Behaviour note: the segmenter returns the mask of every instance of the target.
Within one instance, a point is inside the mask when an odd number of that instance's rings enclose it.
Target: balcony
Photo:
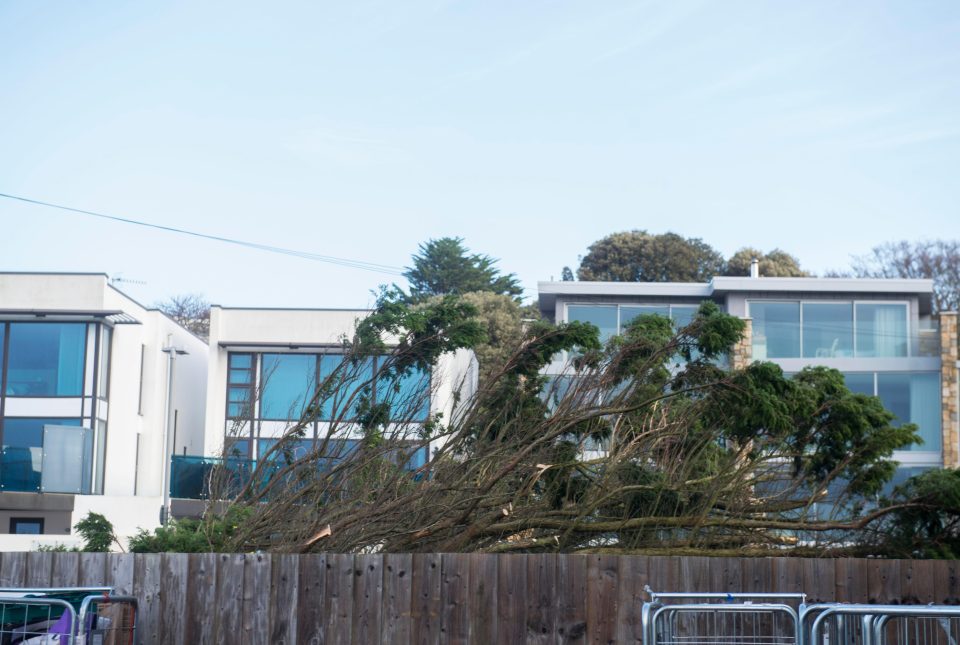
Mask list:
[[[0,452],[0,491],[7,492],[56,493],[73,494],[97,494],[101,492],[98,475],[102,470],[102,461],[99,465],[94,458],[94,432],[86,427],[48,425],[42,427],[42,441],[29,441],[30,436],[21,437],[13,432],[5,433],[4,439],[7,444]],[[16,439],[27,439],[16,444]]]

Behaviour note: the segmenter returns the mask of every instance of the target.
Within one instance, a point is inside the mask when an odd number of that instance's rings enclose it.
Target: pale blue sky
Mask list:
[[[788,249],[813,271],[846,266],[850,257],[886,240],[960,236],[960,1],[632,2],[100,2],[0,0],[0,192],[305,251],[404,267],[419,242],[431,237],[462,235],[472,249],[501,258],[502,270],[516,272],[533,296],[537,280],[555,277],[596,239],[615,231],[639,228],[701,237],[727,255],[744,245]],[[189,290],[230,306],[368,306],[372,287],[396,277],[220,245],[0,200],[0,269],[101,271],[147,282],[122,288],[146,302]]]

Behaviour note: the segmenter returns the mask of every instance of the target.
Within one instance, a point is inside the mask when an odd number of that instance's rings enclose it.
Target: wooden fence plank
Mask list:
[[[836,591],[836,568],[829,560],[806,558],[802,560],[803,582],[803,593],[807,594],[807,603],[818,603],[833,602]]]
[[[137,617],[137,633],[139,642],[145,644],[161,643],[160,634],[161,554],[141,554],[136,558],[134,576],[134,594],[138,597],[139,607]],[[87,557],[103,554],[82,554],[80,563],[81,583],[96,575],[96,570],[105,571],[106,561]],[[100,566],[94,564],[100,561]]]
[[[442,566],[441,557],[437,554],[413,554],[413,566],[414,574],[412,604],[412,635],[411,642],[421,644],[432,644],[441,642],[441,582]]]
[[[618,577],[617,562],[617,557],[608,555],[593,555],[588,558],[587,581],[588,586],[587,595],[587,632],[590,643],[614,643],[616,638],[617,596]]]
[[[527,586],[526,582],[527,572],[525,564],[525,556],[517,554],[506,554],[497,556],[497,643],[523,643],[526,638],[526,600]]]
[[[648,582],[648,558],[641,556],[621,556],[618,562],[618,576],[619,584],[617,606],[617,624],[616,643],[633,643],[637,645],[642,645],[643,640],[642,635],[641,610],[642,604],[646,598],[644,587]]]
[[[216,626],[215,617],[209,608],[216,607],[217,575],[217,563],[220,558],[218,554],[205,553],[201,554],[189,554],[188,559],[188,578],[190,582],[186,591],[185,642],[200,645],[210,645],[215,642]]]
[[[469,558],[467,554],[441,554],[441,594],[442,602],[441,625],[441,639],[443,643],[449,643],[453,644],[470,642],[469,598],[470,599],[469,587],[471,583]]]
[[[160,560],[160,591],[159,595],[160,617],[160,631],[162,642],[172,643],[179,642],[185,642],[186,592],[188,568],[188,559],[184,554],[170,553],[163,553]]]
[[[297,556],[299,572],[298,582],[297,621],[296,642],[300,645],[320,645],[327,642],[324,630],[326,614],[326,585],[327,569],[330,565],[326,555]]]
[[[469,554],[470,578],[469,614],[471,642],[476,643],[496,643],[498,612],[498,583],[497,556],[488,554]]]
[[[52,578],[53,556],[53,552],[28,552],[27,557],[26,586],[34,588],[50,587]]]
[[[219,554],[216,569],[216,581],[215,604],[209,609],[214,612],[215,631],[213,639],[214,643],[234,643],[239,642],[242,629],[244,572],[246,556],[242,554]]]
[[[27,553],[23,552],[7,552],[2,554],[2,559],[0,559],[0,587],[10,588],[23,587],[26,576],[26,571]]]
[[[952,560],[947,561],[938,561],[934,579],[934,583],[936,590],[936,598],[935,602],[942,604],[960,604],[960,569],[960,561]]]
[[[558,620],[558,633],[561,643],[582,643],[586,642],[587,620],[586,602],[587,594],[587,568],[588,556],[584,555],[573,554],[563,556],[558,559],[557,570]]]
[[[413,559],[410,554],[386,554],[384,559],[383,600],[380,643],[386,644],[411,642],[411,621],[412,585],[413,578],[412,571]]]
[[[353,605],[353,586],[356,575],[354,569],[354,556],[350,554],[329,554],[326,581],[327,614],[324,629],[324,642],[333,645],[345,645],[352,642],[351,637]]]
[[[104,553],[81,553],[78,566],[78,584],[82,586],[109,586],[107,567],[108,554]]]
[[[353,592],[352,637],[353,642],[374,644],[379,642],[381,627],[382,595],[383,591],[383,554],[359,554],[354,556],[354,570],[355,574]]]
[[[272,557],[271,586],[269,604],[270,637],[269,642],[278,645],[294,645],[297,641],[297,618],[299,602],[299,567],[300,557],[292,554],[279,554]],[[306,602],[315,602],[315,598],[306,598]]]
[[[547,644],[555,642],[557,629],[556,576],[556,554],[532,554],[525,556],[527,568],[526,617],[527,633],[526,642],[532,644]]]
[[[893,560],[874,559],[869,562],[868,569],[868,580],[869,594],[868,603],[895,604],[900,603],[900,560]]]
[[[256,553],[246,557],[243,581],[243,590],[242,623],[243,627],[241,642],[253,645],[269,642],[269,605],[271,585],[271,566],[272,560],[270,554]]]
[[[58,553],[53,553],[52,573],[50,585],[56,587],[66,587],[77,586],[79,573],[79,553],[63,552]]]
[[[118,554],[111,554],[107,560],[107,576],[108,584],[113,586],[115,595],[132,595],[134,588],[135,563],[136,555],[131,553],[122,553]],[[79,569],[79,562],[75,568]]]

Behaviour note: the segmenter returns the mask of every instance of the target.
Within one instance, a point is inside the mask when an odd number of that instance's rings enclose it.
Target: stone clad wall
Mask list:
[[[958,417],[958,393],[960,389],[958,385],[958,372],[957,363],[960,358],[958,354],[958,312],[941,312],[940,317],[942,422],[943,466],[953,468],[960,467],[960,417]]]
[[[752,361],[752,320],[749,318],[744,318],[745,328],[743,337],[732,349],[730,356],[730,360],[731,366],[735,369],[743,368],[749,365]]]

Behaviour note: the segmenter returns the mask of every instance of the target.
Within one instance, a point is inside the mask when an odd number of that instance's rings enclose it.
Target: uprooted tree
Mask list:
[[[214,549],[293,551],[503,551],[763,552],[775,549],[850,547],[867,528],[916,506],[911,498],[878,505],[878,496],[895,471],[892,452],[919,441],[913,424],[897,426],[877,398],[849,392],[838,371],[811,367],[789,378],[773,363],[757,363],[741,369],[726,368],[724,355],[743,333],[743,323],[707,301],[684,329],[655,314],[636,318],[623,333],[601,346],[595,326],[533,322],[516,340],[512,354],[473,393],[462,390],[451,414],[419,418],[428,389],[410,385],[450,353],[483,340],[473,306],[452,295],[410,307],[398,293],[384,293],[375,312],[344,343],[345,360],[316,387],[303,415],[255,465],[228,459],[208,477],[212,501],[203,520],[190,526]],[[297,447],[321,416],[319,436],[309,451]],[[543,367],[561,359],[566,368],[561,375],[543,376]],[[369,357],[386,354],[375,374],[369,368]]]

